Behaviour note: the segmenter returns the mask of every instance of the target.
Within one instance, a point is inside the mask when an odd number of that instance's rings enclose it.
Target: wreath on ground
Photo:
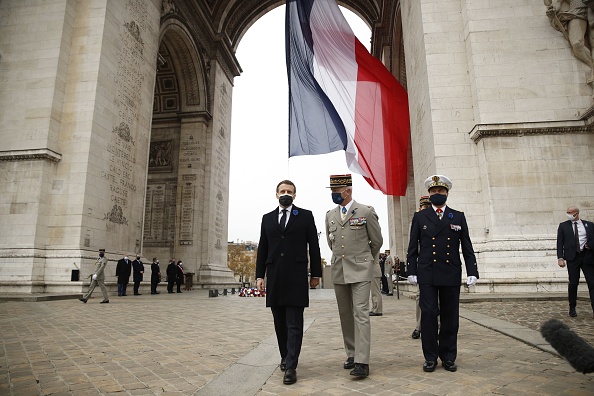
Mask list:
[[[266,295],[266,291],[259,291],[256,287],[253,287],[249,288],[244,288],[240,289],[239,294],[240,297],[265,297]]]

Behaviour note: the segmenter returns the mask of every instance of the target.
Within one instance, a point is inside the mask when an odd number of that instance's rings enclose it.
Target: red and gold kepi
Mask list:
[[[341,175],[331,175],[330,178],[330,186],[327,188],[344,187],[348,187],[352,186],[352,178],[351,174],[345,174]]]
[[[419,206],[420,208],[425,205],[431,205],[431,202],[429,196],[421,196],[419,200]]]

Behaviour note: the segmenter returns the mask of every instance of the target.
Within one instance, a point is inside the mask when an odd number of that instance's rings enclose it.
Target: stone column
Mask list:
[[[229,182],[230,145],[232,81],[218,60],[211,60],[211,82],[213,103],[212,108],[212,121],[209,127],[206,149],[207,166],[205,170],[202,227],[202,249],[200,258],[199,281],[203,287],[208,288],[210,284],[219,287],[238,287],[233,275],[227,266],[228,210]]]

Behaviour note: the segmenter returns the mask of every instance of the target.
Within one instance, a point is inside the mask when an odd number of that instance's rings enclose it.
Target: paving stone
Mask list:
[[[305,333],[296,385],[282,385],[283,374],[276,366],[280,358],[276,349],[272,316],[263,298],[243,298],[233,295],[208,298],[207,291],[197,290],[173,296],[139,296],[133,300],[117,299],[107,306],[81,304],[77,299],[34,302],[0,302],[0,394],[14,396],[23,394],[114,395],[202,395],[221,378],[241,382],[241,375],[248,377],[264,367],[271,367],[252,394],[263,395],[464,395],[594,395],[594,378],[576,372],[560,357],[540,349],[546,346],[537,333],[542,322],[549,318],[561,319],[580,335],[594,344],[594,321],[589,314],[589,303],[578,301],[578,318],[568,318],[566,301],[514,300],[502,297],[499,301],[463,302],[458,345],[457,373],[448,373],[440,367],[433,373],[423,373],[421,342],[410,338],[414,323],[414,301],[407,298],[384,298],[384,316],[372,320],[371,374],[368,379],[355,381],[342,366],[345,356],[334,294],[331,290],[312,290],[311,305],[304,313],[309,327]],[[137,314],[149,306],[152,312],[167,312],[166,320]],[[233,371],[233,367],[240,364],[246,369]],[[234,382],[230,382],[231,389],[239,389]]]

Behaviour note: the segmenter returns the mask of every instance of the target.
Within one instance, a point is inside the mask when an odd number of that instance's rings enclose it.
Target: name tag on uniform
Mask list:
[[[460,225],[456,225],[452,224],[450,226],[452,230],[456,231],[460,231],[461,230],[461,226]]]
[[[366,217],[359,217],[357,218],[353,218],[349,219],[349,225],[352,226],[358,226],[365,225],[366,223]]]

